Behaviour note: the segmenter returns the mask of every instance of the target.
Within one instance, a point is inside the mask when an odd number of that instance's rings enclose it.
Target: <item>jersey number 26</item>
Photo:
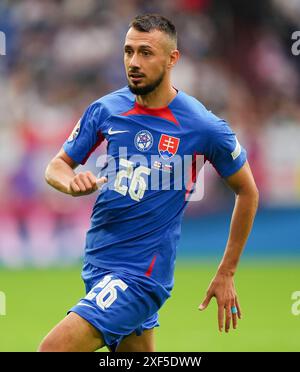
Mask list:
[[[133,170],[134,163],[126,159],[122,158],[120,160],[120,165],[126,169],[121,169],[118,173],[114,185],[114,189],[119,193],[125,196],[128,191],[131,198],[136,201],[140,201],[143,197],[147,186],[145,180],[141,174],[150,175],[150,169],[142,165]],[[122,180],[125,179],[131,180],[130,186],[122,185]]]

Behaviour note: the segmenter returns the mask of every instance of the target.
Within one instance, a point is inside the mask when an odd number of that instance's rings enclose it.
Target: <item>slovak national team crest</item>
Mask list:
[[[140,151],[143,152],[147,151],[152,147],[153,143],[153,138],[152,134],[148,131],[146,130],[142,130],[137,133],[134,140],[136,148]]]
[[[169,159],[174,156],[177,152],[179,145],[180,139],[169,135],[163,134],[162,134],[158,145],[158,149],[159,153],[163,159]]]

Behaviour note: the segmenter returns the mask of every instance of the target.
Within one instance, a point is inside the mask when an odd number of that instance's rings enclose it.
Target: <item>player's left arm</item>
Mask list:
[[[236,195],[235,204],[232,216],[229,235],[224,254],[215,276],[211,282],[208,288],[206,297],[199,307],[200,310],[204,310],[208,305],[212,297],[216,297],[218,308],[218,318],[219,330],[222,331],[224,323],[224,311],[225,313],[225,332],[229,331],[231,320],[234,329],[237,325],[237,316],[241,319],[241,310],[234,284],[234,275],[236,271],[241,254],[251,230],[258,205],[259,195],[250,167],[247,161],[236,173],[224,179]],[[231,314],[231,308],[235,306],[237,309],[237,314]]]

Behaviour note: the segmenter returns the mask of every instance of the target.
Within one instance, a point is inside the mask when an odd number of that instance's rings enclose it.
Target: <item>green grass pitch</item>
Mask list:
[[[188,262],[178,261],[175,276],[175,286],[171,297],[160,311],[160,327],[156,329],[156,339],[157,351],[300,351],[300,315],[296,316],[292,314],[292,292],[300,290],[300,278],[299,261],[292,260],[268,262],[264,261],[241,262],[235,281],[244,317],[239,323],[237,330],[232,330],[227,334],[218,332],[216,302],[213,298],[208,308],[203,312],[198,311],[198,306],[204,297],[207,287],[218,265],[211,262]],[[83,296],[84,288],[80,275],[81,268],[77,266],[72,268],[57,268],[40,270],[34,269],[10,270],[0,268],[0,292],[5,292],[6,302],[6,315],[0,315],[0,351],[35,351],[43,336],[61,319],[65,316],[65,312]]]

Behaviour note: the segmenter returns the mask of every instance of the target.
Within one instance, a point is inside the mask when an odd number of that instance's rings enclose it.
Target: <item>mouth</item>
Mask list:
[[[137,83],[141,81],[144,77],[144,75],[143,74],[135,73],[131,73],[128,75],[130,79],[133,83]]]

